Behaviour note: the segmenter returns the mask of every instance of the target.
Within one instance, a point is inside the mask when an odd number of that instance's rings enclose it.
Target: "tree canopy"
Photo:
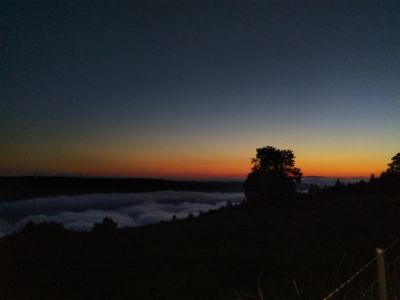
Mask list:
[[[100,232],[105,233],[114,232],[117,228],[118,224],[112,219],[108,217],[105,217],[101,223],[95,223],[92,229],[93,232]]]
[[[400,174],[400,153],[398,153],[393,157],[392,158],[392,162],[388,164],[388,168],[389,167],[387,171],[390,173],[396,174]]]
[[[265,203],[274,199],[283,198],[293,194],[296,192],[296,183],[300,183],[301,181],[302,174],[300,169],[295,167],[295,157],[292,150],[281,150],[271,146],[268,146],[256,149],[256,157],[252,159],[253,166],[244,183],[246,199],[251,203]]]

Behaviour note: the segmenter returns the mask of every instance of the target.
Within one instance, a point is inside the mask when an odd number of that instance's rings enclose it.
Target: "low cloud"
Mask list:
[[[53,221],[61,223],[68,229],[82,231],[87,231],[91,229],[94,223],[102,221],[104,217],[108,217],[117,222],[119,227],[147,225],[165,220],[171,220],[174,214],[179,218],[184,218],[191,214],[198,215],[200,211],[207,211],[217,209],[229,202],[238,203],[242,201],[244,197],[242,193],[213,193],[170,191],[161,191],[159,192],[119,194],[93,194],[73,196],[62,196],[39,198],[15,202],[0,203],[0,236],[13,232],[21,228],[29,221],[36,223]]]

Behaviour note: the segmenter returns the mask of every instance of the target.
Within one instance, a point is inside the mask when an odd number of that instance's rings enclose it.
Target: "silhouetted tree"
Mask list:
[[[319,186],[315,184],[310,184],[308,191],[308,192],[310,195],[314,195],[318,193],[320,190]]]
[[[370,178],[369,179],[369,183],[371,184],[375,184],[376,183],[376,179],[374,174],[371,174]]]
[[[400,153],[398,153],[392,158],[392,162],[388,164],[388,168],[389,167],[387,171],[389,173],[396,174],[400,174]]]
[[[339,188],[343,186],[344,185],[340,180],[338,177],[334,185],[335,188]]]
[[[273,199],[284,198],[295,193],[296,191],[296,183],[300,183],[302,175],[300,169],[295,167],[295,156],[291,150],[282,150],[269,146],[257,149],[256,157],[252,159],[253,166],[244,183],[246,198],[248,202],[253,204],[257,203],[259,204],[268,202]]]
[[[118,224],[113,220],[111,218],[105,217],[101,223],[95,223],[92,230],[94,232],[111,232],[116,230]]]
[[[341,192],[345,190],[346,186],[344,182],[342,182],[338,177],[333,187],[332,188],[333,190],[337,192]]]
[[[391,159],[392,161],[388,165],[388,169],[384,172],[381,175],[379,179],[379,189],[383,192],[391,194],[399,194],[400,192],[400,153],[398,153]]]

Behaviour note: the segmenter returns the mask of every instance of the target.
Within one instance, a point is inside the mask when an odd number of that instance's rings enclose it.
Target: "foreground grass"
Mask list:
[[[0,299],[236,299],[238,294],[244,299],[249,295],[256,296],[260,288],[265,299],[299,299],[300,292],[302,299],[321,299],[335,285],[372,257],[376,246],[384,246],[400,233],[400,198],[376,196],[359,198],[305,199],[271,205],[260,209],[234,209],[207,215],[198,218],[136,228],[125,229],[109,234],[75,233],[70,232],[49,234],[14,235],[0,240]]]

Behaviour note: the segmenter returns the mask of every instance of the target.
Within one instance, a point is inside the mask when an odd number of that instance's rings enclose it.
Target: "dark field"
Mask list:
[[[16,234],[0,240],[0,299],[238,299],[236,295],[256,294],[258,277],[265,299],[299,299],[293,284],[294,278],[304,299],[321,299],[336,285],[374,256],[375,247],[388,245],[398,234],[400,226],[400,197],[374,195],[370,196],[338,196],[319,199],[307,197],[256,209],[234,207],[204,215],[198,218],[102,233],[73,233],[55,229]]]

